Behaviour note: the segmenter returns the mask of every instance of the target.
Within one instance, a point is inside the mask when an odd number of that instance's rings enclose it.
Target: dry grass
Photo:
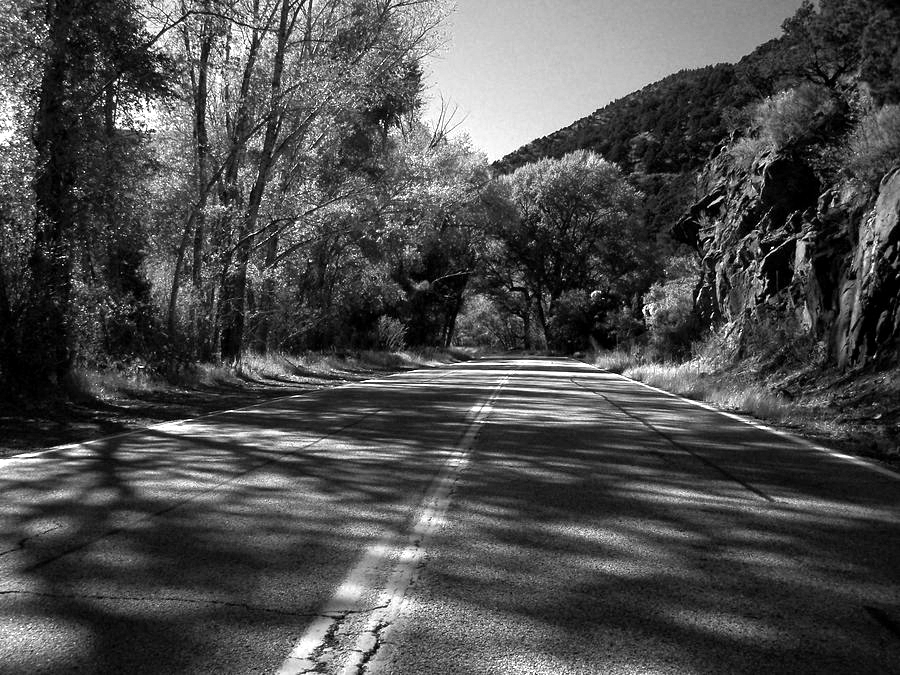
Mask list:
[[[271,385],[299,385],[318,380],[356,379],[379,373],[434,366],[450,362],[469,359],[475,355],[471,350],[451,349],[425,349],[394,352],[373,351],[329,352],[310,352],[298,355],[275,353],[264,355],[247,353],[236,366],[219,363],[196,363],[174,369],[164,375],[142,365],[133,366],[125,370],[103,370],[76,369],[70,376],[66,389],[76,397],[110,401],[137,394],[167,391],[175,387],[188,390],[221,387],[241,388],[248,383]]]
[[[590,358],[591,362],[599,368],[620,374],[628,369],[639,365],[642,361],[641,357],[635,352],[620,350],[605,352],[600,352]]]
[[[698,362],[692,361],[679,364],[651,363],[636,364],[626,368],[621,372],[625,376],[683,396],[699,397],[702,393],[702,377],[704,373]]]
[[[746,414],[848,453],[873,458],[900,469],[900,368],[896,365],[885,368],[873,366],[847,371],[825,367],[821,364],[796,360],[776,368],[763,357],[738,361],[722,358],[722,348],[715,349],[716,343],[710,342],[697,351],[699,355],[685,363],[654,363],[639,353],[621,351],[602,353],[590,358],[595,365],[681,396],[705,402],[719,408]]]
[[[591,361],[597,366],[672,393],[708,403],[725,409],[742,412],[765,420],[776,422],[796,421],[800,418],[807,416],[808,406],[798,404],[750,378],[733,377],[717,371],[710,361],[700,358],[680,363],[662,363],[645,361],[640,353],[618,350],[596,354]]]
[[[698,359],[679,364],[643,364],[624,369],[625,376],[682,396],[706,402],[724,409],[741,412],[764,420],[776,422],[795,421],[806,414],[806,408],[771,390],[764,385],[747,379],[730,377],[714,371],[709,365]]]
[[[129,372],[109,371],[98,371],[86,369],[75,369],[68,376],[66,383],[66,390],[77,397],[110,400],[117,398],[124,392],[144,392],[156,390],[162,384],[159,379],[143,369]]]

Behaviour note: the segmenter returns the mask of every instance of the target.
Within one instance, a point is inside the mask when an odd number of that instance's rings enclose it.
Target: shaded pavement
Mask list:
[[[900,481],[792,444],[787,440],[572,361],[507,358],[408,373],[73,447],[0,461],[0,672],[274,672],[329,604],[353,567],[386,534],[410,531],[428,493],[454,453],[466,452],[446,513],[427,540],[415,574],[363,667],[376,672],[421,673],[766,672],[900,672]],[[397,554],[365,576],[372,596],[389,582]],[[463,448],[476,409],[494,393],[497,398]],[[323,650],[350,651],[333,634]],[[340,658],[322,660],[322,669],[339,672]]]

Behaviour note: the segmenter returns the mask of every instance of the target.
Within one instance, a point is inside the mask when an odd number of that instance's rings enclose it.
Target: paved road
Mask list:
[[[358,672],[395,673],[900,673],[900,481],[573,361],[510,358],[410,373],[49,452],[0,461],[0,673],[145,673]]]

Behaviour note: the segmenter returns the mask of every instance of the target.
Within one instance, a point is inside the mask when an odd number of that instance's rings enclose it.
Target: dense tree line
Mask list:
[[[602,333],[602,317],[639,291],[642,231],[637,192],[614,165],[588,152],[537,164],[497,181],[480,153],[450,135],[448,118],[430,126],[422,122],[422,58],[430,51],[447,8],[437,0],[21,0],[1,14],[0,75],[4,99],[0,190],[0,378],[18,388],[48,389],[64,380],[72,368],[141,365],[164,369],[199,359],[238,363],[245,351],[450,345],[457,339],[497,344],[575,348]],[[503,339],[492,327],[499,321],[507,325]],[[471,308],[488,307],[481,319]]]
[[[867,123],[878,132],[898,97],[898,9],[889,0],[827,0],[805,5],[784,25],[784,34],[738,63],[679,73],[620,101],[493,167],[463,139],[450,137],[446,118],[431,127],[422,121],[423,57],[432,50],[447,9],[441,0],[18,0],[0,12],[0,379],[17,387],[47,388],[65,379],[73,366],[103,367],[140,362],[161,369],[199,359],[237,363],[248,348],[258,352],[471,342],[571,350],[633,338],[662,321],[647,314],[647,302],[671,315],[686,304],[666,298],[667,271],[689,269],[665,235],[691,197],[697,170],[709,154],[770,132],[788,104],[818,124],[804,126],[805,139],[788,138],[798,152],[817,146],[822,163],[834,162],[835,138],[849,138]],[[857,171],[876,175],[890,158],[871,162]],[[890,142],[877,146],[890,156]]]
[[[641,194],[628,183],[618,167],[589,151],[577,151],[556,159],[545,159],[524,166],[500,180],[496,188],[507,217],[499,212],[492,220],[490,232],[493,246],[485,256],[480,284],[497,305],[521,321],[521,333],[526,347],[548,346],[553,349],[573,351],[609,338],[608,312],[636,298],[646,287],[652,254],[640,214]]]
[[[403,310],[416,273],[444,275],[437,262],[425,271],[410,243],[455,236],[468,225],[460,203],[483,170],[472,150],[424,127],[418,116],[422,100],[422,61],[447,10],[438,0],[177,0],[144,3],[128,0],[20,0],[0,15],[0,83],[4,96],[0,182],[0,374],[4,379],[38,386],[60,381],[74,365],[96,365],[138,357],[159,363],[198,358],[240,359],[243,349],[302,348],[370,341],[379,315]],[[420,314],[455,312],[444,294],[415,302]]]

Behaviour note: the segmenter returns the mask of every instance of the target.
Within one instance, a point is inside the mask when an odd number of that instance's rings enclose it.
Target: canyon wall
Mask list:
[[[797,332],[814,338],[826,349],[828,359],[846,367],[895,357],[900,339],[900,169],[887,174],[876,189],[850,180],[823,187],[810,167],[800,159],[772,151],[764,152],[743,166],[724,150],[709,166],[701,180],[701,197],[673,230],[675,238],[695,248],[702,260],[696,308],[709,323],[730,323],[738,339],[761,321],[791,322]]]

